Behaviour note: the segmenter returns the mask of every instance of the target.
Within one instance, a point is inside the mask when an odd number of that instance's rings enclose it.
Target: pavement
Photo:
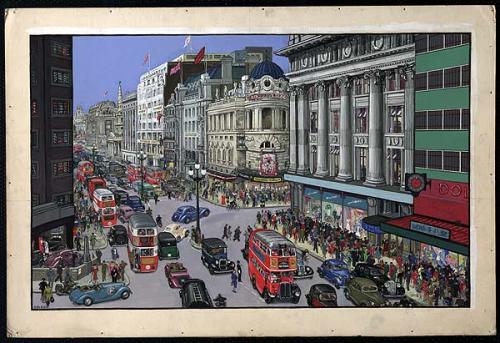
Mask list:
[[[191,245],[189,238],[184,238],[178,245],[180,253],[180,260],[186,267],[191,277],[204,280],[212,298],[216,297],[219,293],[227,298],[227,306],[244,308],[261,307],[307,307],[305,295],[313,284],[328,282],[318,277],[316,270],[321,263],[319,259],[310,259],[308,263],[315,272],[312,279],[296,280],[302,292],[299,304],[285,303],[278,303],[266,304],[263,299],[252,287],[248,279],[248,264],[242,257],[241,250],[244,246],[244,237],[242,233],[240,241],[225,240],[228,246],[228,258],[233,261],[239,260],[242,266],[243,273],[242,282],[238,284],[237,293],[233,293],[230,283],[230,274],[211,275],[201,261],[201,252]],[[125,271],[130,280],[130,286],[133,293],[127,300],[120,300],[91,305],[91,308],[181,308],[181,301],[179,297],[179,289],[171,289],[168,284],[163,270],[168,260],[159,261],[158,271],[150,273],[133,273],[128,264]],[[222,237],[224,224],[232,225],[232,230],[239,225],[243,232],[248,225],[254,225],[256,220],[256,213],[262,208],[252,208],[241,211],[229,211],[225,208],[200,199],[200,206],[207,207],[212,211],[208,217],[200,219],[201,230],[205,237]],[[174,200],[170,200],[166,197],[160,197],[160,201],[155,205],[153,200],[149,201],[155,218],[158,213],[162,216],[164,225],[170,224],[172,215],[179,206],[186,205],[195,205],[195,201],[185,202]],[[49,308],[85,308],[87,307],[72,304],[66,296],[54,296],[55,302],[51,304]],[[353,306],[351,302],[346,300],[342,290],[337,290],[338,305],[343,307]],[[127,250],[126,246],[117,247],[121,259],[127,262]],[[111,260],[111,246],[103,249],[103,260]],[[33,293],[33,305],[39,304],[39,294]],[[189,228],[196,223],[189,223]],[[33,288],[38,290],[38,285]]]

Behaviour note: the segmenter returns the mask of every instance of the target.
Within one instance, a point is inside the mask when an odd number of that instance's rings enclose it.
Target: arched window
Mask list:
[[[232,164],[232,160],[233,150],[232,148],[228,148],[228,156],[227,154],[228,160],[228,164],[230,165]]]
[[[261,143],[260,148],[261,149],[270,149],[275,148],[274,144],[273,144],[269,141],[265,141]]]

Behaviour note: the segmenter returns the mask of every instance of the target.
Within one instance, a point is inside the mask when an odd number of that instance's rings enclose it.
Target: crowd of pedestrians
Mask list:
[[[216,181],[210,184],[205,183],[202,194],[204,198],[217,204],[225,206],[234,201],[238,207],[248,208],[251,207],[258,207],[264,205],[285,205],[289,203],[290,199],[290,194],[289,190],[273,189],[267,188],[260,190],[233,190],[228,188],[222,182]]]
[[[378,266],[388,278],[400,283],[405,287],[407,292],[415,294],[419,301],[428,306],[467,306],[469,299],[469,283],[467,267],[438,263],[430,259],[425,255],[417,256],[411,252],[405,253],[402,245],[388,239],[382,240],[378,246],[367,238],[360,238],[354,233],[342,228],[338,225],[334,226],[306,216],[304,214],[287,209],[274,211],[267,210],[259,211],[256,216],[256,226],[276,230],[305,250],[309,250],[324,259],[334,258],[342,260],[348,264],[352,270],[359,261]]]

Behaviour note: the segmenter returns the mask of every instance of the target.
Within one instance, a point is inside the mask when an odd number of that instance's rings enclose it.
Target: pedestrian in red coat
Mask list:
[[[403,264],[403,260],[401,256],[402,255],[398,255],[396,259],[397,263],[398,269],[402,269]]]
[[[98,277],[97,276],[98,271],[98,267],[97,265],[93,265],[91,270],[92,272],[92,280],[95,285],[97,282]]]

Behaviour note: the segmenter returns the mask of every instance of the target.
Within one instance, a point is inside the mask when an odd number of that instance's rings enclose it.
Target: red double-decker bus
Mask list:
[[[150,184],[155,185],[160,185],[162,180],[164,179],[165,174],[164,170],[159,167],[155,166],[150,166],[146,168],[146,170],[145,181]]]
[[[155,272],[158,268],[158,258],[157,235],[158,233],[156,223],[150,215],[138,212],[130,216],[128,223],[128,253],[131,269],[135,272]]]
[[[94,191],[92,199],[93,199],[92,203],[93,205],[94,211],[101,214],[101,222],[104,227],[110,227],[117,224],[117,217],[116,204],[115,199],[113,193],[109,190],[105,188],[99,188]]]
[[[294,274],[297,268],[296,251],[294,244],[273,230],[269,230],[257,229],[252,232],[249,237],[248,264],[249,277],[253,286],[261,295],[268,304],[274,301],[280,301],[298,303],[301,295],[301,290],[294,281]]]
[[[83,182],[84,182],[86,178],[93,175],[94,173],[94,167],[92,162],[88,161],[80,161],[78,164],[76,177],[78,181]]]
[[[86,185],[89,197],[92,202],[94,199],[94,194],[95,190],[102,188],[106,188],[106,182],[103,178],[99,177],[95,176],[97,177],[91,177],[86,179]]]
[[[133,183],[135,181],[140,180],[141,176],[141,166],[134,164],[129,164],[127,167],[127,175],[129,183]]]

